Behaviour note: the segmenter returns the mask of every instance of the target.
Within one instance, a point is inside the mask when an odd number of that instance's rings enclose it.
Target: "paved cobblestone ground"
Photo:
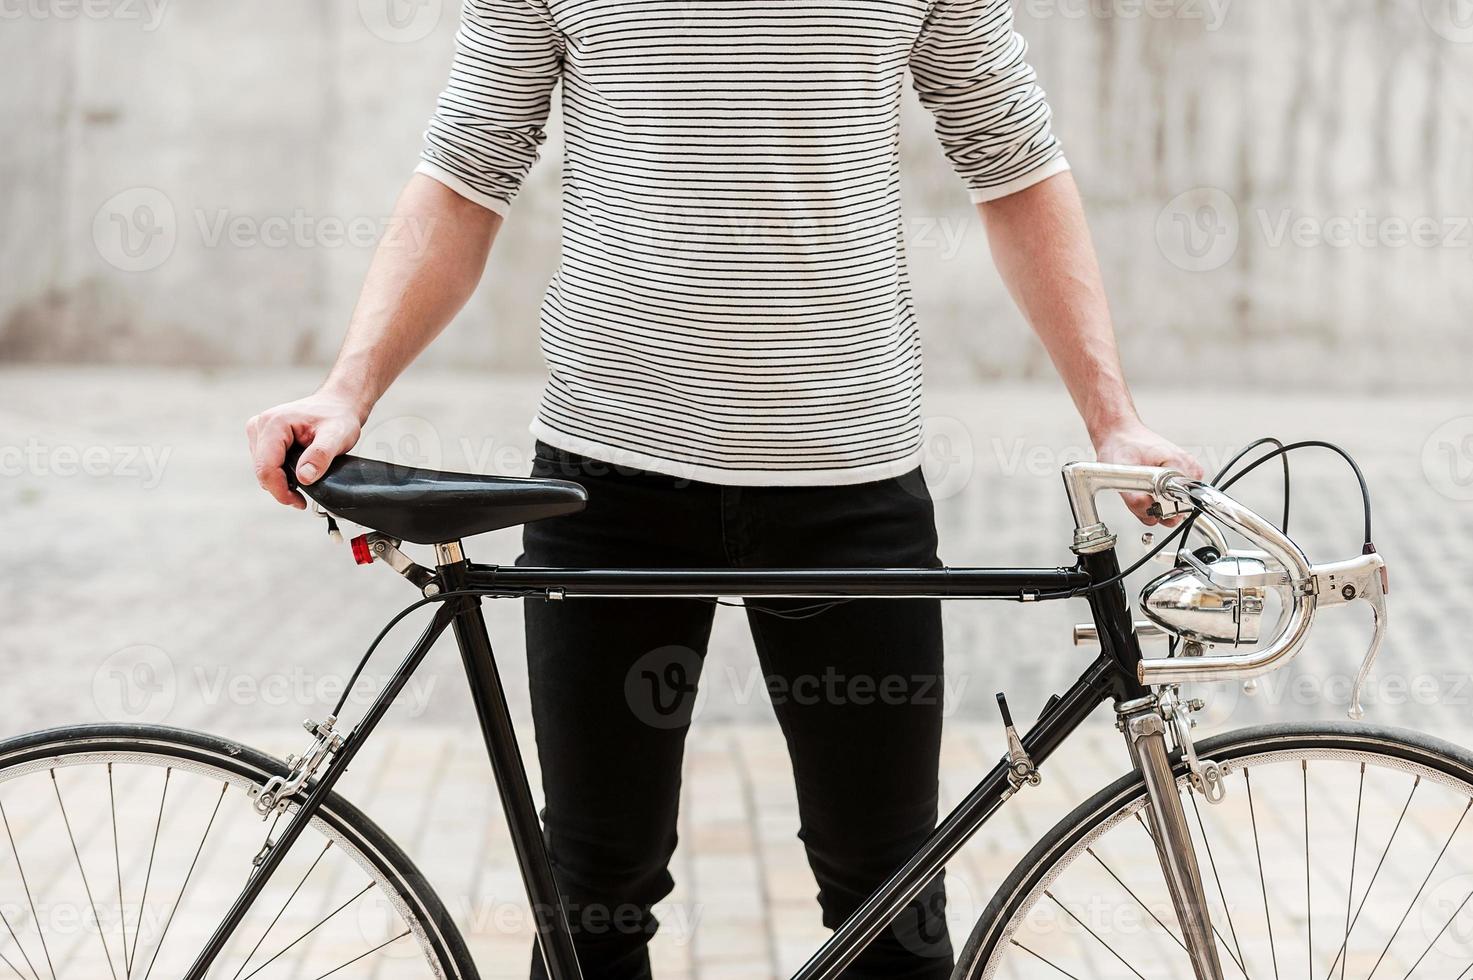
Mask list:
[[[150,720],[214,730],[284,753],[299,748],[298,720],[324,712],[366,642],[413,591],[379,568],[357,570],[324,538],[320,521],[273,506],[252,487],[240,426],[252,411],[310,388],[309,375],[33,370],[0,371],[0,527],[11,552],[0,575],[1,736],[73,721]],[[1473,403],[1448,399],[1297,398],[1153,391],[1140,398],[1148,419],[1200,452],[1210,468],[1260,433],[1339,440],[1362,460],[1376,501],[1376,541],[1392,566],[1392,631],[1369,696],[1371,720],[1420,728],[1467,744],[1473,731],[1466,629],[1473,577]],[[738,610],[721,610],[690,750],[676,890],[656,947],[663,977],[760,976],[790,972],[823,935],[801,849],[789,772]],[[471,936],[489,976],[520,973],[529,929],[451,647],[443,646],[416,679],[346,789],[419,859]],[[1068,520],[1056,468],[1083,444],[1065,398],[1051,389],[998,386],[985,392],[932,391],[928,474],[937,499],[945,560],[954,565],[1067,564]],[[1082,604],[1008,605],[950,605],[946,799],[957,801],[1003,749],[991,694],[1004,689],[1022,719],[1076,675],[1089,653],[1069,646],[1068,625],[1087,616]],[[526,471],[535,383],[528,379],[425,374],[409,378],[382,406],[362,449],[368,454],[514,474]],[[1044,786],[1005,813],[966,849],[950,881],[953,927],[962,932],[1017,857],[1068,806],[1125,767],[1115,735],[1103,718],[1050,764]],[[1294,669],[1248,698],[1234,688],[1210,691],[1207,732],[1278,718],[1339,718],[1364,645],[1366,614],[1360,610],[1328,614]],[[1347,557],[1358,547],[1358,501],[1351,478],[1333,459],[1296,459],[1293,532],[1314,558]],[[493,603],[488,613],[516,713],[525,719],[525,675],[517,608]],[[467,545],[476,560],[508,562],[518,553],[515,533],[495,533]],[[1279,495],[1268,475],[1245,484],[1245,497],[1271,509]],[[393,653],[369,670],[369,681],[383,681]]]

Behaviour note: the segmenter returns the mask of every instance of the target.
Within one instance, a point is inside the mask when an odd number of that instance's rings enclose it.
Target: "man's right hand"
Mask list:
[[[296,474],[301,484],[310,485],[318,479],[333,459],[351,449],[359,439],[366,413],[350,399],[323,392],[269,409],[250,419],[245,425],[256,478],[260,486],[282,504],[304,509],[307,503],[301,494],[289,488],[283,468],[286,453],[295,445],[307,446],[297,465]]]

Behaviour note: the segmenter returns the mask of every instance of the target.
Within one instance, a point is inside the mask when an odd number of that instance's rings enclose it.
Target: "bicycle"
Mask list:
[[[986,907],[955,963],[958,980],[1024,976],[1254,978],[1305,973],[1315,980],[1390,974],[1465,978],[1473,974],[1473,850],[1458,838],[1473,803],[1473,754],[1428,736],[1359,724],[1265,726],[1194,743],[1191,717],[1204,706],[1180,691],[1185,683],[1255,678],[1284,667],[1300,652],[1319,610],[1364,601],[1374,612],[1374,630],[1356,682],[1356,704],[1385,632],[1386,565],[1371,543],[1369,494],[1362,555],[1313,565],[1285,529],[1257,514],[1218,487],[1158,468],[1072,462],[1062,472],[1075,523],[1072,565],[1049,568],[648,570],[500,567],[470,563],[460,541],[475,534],[579,511],[587,498],[577,483],[430,472],[345,455],[307,492],[335,534],[339,518],[371,529],[351,541],[357,562],[387,564],[423,594],[392,619],[367,650],[353,681],[393,627],[424,607],[431,620],[351,730],[338,719],[353,682],[323,722],[308,722],[309,748],[284,762],[210,735],[149,725],[86,725],[36,733],[0,743],[1,882],[25,899],[0,905],[0,962],[20,978],[334,976],[478,978],[477,968],[444,905],[404,852],[332,789],[440,634],[455,633],[547,968],[554,980],[581,976],[569,923],[554,881],[480,605],[486,597],[574,603],[585,597],[799,598],[825,604],[861,597],[1015,601],[1086,599],[1093,618],[1075,636],[1101,648],[1073,685],[1049,699],[1023,735],[998,695],[1008,750],[905,864],[821,945],[793,980],[832,979],[907,906],[990,817],[1041,780],[1044,763],[1102,705],[1110,701],[1133,768],[1062,819],[1019,863]],[[1159,513],[1184,523],[1125,571],[1095,498],[1109,491],[1150,493]],[[1162,554],[1172,565],[1142,590],[1138,622],[1125,592],[1125,576]],[[420,565],[401,549],[405,542],[433,547],[434,565]],[[1288,453],[1314,444],[1274,445],[1242,472]],[[1166,656],[1142,656],[1144,638],[1166,639]],[[1230,549],[1227,530],[1251,547]],[[53,904],[63,886],[72,903]]]

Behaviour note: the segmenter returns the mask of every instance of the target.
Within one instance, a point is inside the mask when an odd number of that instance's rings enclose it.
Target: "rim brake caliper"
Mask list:
[[[1190,785],[1210,803],[1215,804],[1222,802],[1226,794],[1226,779],[1222,767],[1216,762],[1199,758],[1191,733],[1195,723],[1190,716],[1205,707],[1205,703],[1197,698],[1186,700],[1181,699],[1178,687],[1162,691],[1159,700],[1162,715],[1172,726],[1172,734],[1187,766]]]
[[[252,786],[249,794],[252,799],[253,807],[263,820],[279,809],[284,811],[290,800],[315,774],[322,765],[343,746],[346,736],[335,729],[336,717],[330,716],[321,724],[306,719],[302,725],[315,739],[302,756],[289,756],[287,761],[290,768],[286,776],[273,776],[261,786]]]

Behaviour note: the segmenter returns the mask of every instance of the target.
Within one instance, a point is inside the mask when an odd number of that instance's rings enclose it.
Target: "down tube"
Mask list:
[[[916,853],[842,924],[804,966],[793,976],[793,980],[832,980],[864,950],[895,919],[1002,805],[1009,799],[1008,765],[1006,759],[998,763],[960,804],[942,821]],[[1114,696],[1119,668],[1113,659],[1103,653],[1063,695],[1049,701],[1035,724],[1022,739],[1025,748],[1035,765],[1040,765],[1100,704]]]

